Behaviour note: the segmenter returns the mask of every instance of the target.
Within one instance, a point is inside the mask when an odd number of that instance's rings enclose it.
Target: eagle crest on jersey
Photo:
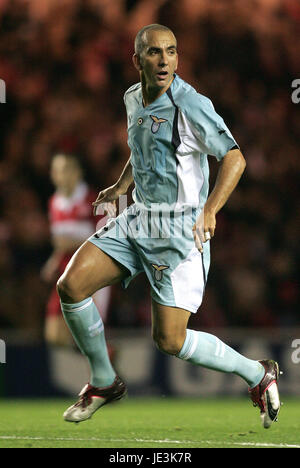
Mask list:
[[[154,269],[154,274],[155,280],[160,281],[162,278],[162,274],[163,270],[167,269],[170,267],[165,265],[160,265],[152,264],[152,266]]]
[[[153,115],[150,115],[151,119],[153,120],[151,128],[152,133],[157,133],[160,127],[161,123],[168,121],[166,120],[168,119],[159,118]]]

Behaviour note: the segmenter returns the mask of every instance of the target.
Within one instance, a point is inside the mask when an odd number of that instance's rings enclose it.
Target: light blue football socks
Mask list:
[[[72,304],[68,304],[61,302],[61,307],[63,315],[77,345],[82,353],[87,356],[91,370],[91,375],[90,384],[97,387],[106,387],[112,384],[116,376],[116,374],[110,362],[105,339],[104,326],[98,310],[95,305],[91,297],[78,303]]]
[[[265,368],[257,361],[246,358],[228,346],[215,336],[204,332],[196,331],[187,329],[185,342],[181,350],[177,355],[177,357],[192,363],[198,365],[214,370],[229,373],[233,373],[243,378],[251,388],[256,387],[265,375]]]
[[[106,345],[103,322],[95,305],[92,298],[88,298],[78,303],[72,304],[68,304],[61,302],[62,311],[66,322],[82,354],[87,355],[91,370],[91,375],[90,384],[97,387],[103,387],[110,386],[114,381],[116,374],[110,362]],[[178,358],[206,368],[227,373],[233,373],[243,378],[251,388],[256,387],[265,375],[265,368],[257,361],[246,358],[228,346],[215,336],[208,333],[187,329],[185,341],[181,350],[177,355]]]

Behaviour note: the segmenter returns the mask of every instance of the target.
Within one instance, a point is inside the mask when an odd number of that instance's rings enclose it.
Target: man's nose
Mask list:
[[[164,66],[168,64],[168,56],[166,51],[162,51],[160,57],[160,61],[159,65],[162,66]]]

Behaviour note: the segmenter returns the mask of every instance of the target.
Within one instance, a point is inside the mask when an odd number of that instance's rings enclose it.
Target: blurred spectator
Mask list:
[[[97,197],[97,193],[91,189],[85,181],[83,167],[78,157],[72,154],[57,154],[52,158],[50,174],[55,190],[49,201],[49,217],[52,248],[52,252],[41,270],[41,278],[52,287],[45,314],[45,329],[44,336],[47,343],[51,345],[68,346],[72,345],[73,341],[62,315],[59,297],[56,288],[56,282],[63,273],[74,253],[91,234],[98,228],[100,223],[105,225],[104,211],[102,216],[94,217],[92,203]],[[100,309],[101,318],[105,324],[107,317],[107,309],[109,305],[111,294],[111,288],[107,287],[95,293],[94,298],[95,303]]]
[[[122,100],[125,90],[138,79],[131,61],[135,33],[143,25],[154,22],[164,23],[172,29],[177,37],[180,56],[178,73],[214,102],[216,108],[231,128],[247,160],[247,168],[239,187],[218,217],[216,236],[213,241],[210,287],[201,313],[192,319],[196,327],[230,325],[267,326],[296,324],[299,305],[299,244],[298,240],[299,224],[297,220],[299,192],[298,176],[300,163],[299,152],[300,115],[298,106],[291,102],[291,81],[300,77],[300,43],[297,39],[300,19],[300,9],[298,0],[215,0],[152,1],[148,0],[30,0],[1,0],[0,5],[0,78],[5,80],[7,92],[6,104],[0,104],[1,122],[0,139],[0,244],[2,253],[0,262],[2,298],[0,308],[0,326],[32,329],[38,335],[42,329],[48,288],[40,281],[39,270],[51,252],[50,236],[47,220],[47,201],[54,190],[49,178],[51,155],[55,152],[76,152],[82,154],[87,167],[87,181],[98,191],[114,182],[128,158],[129,151],[126,145],[126,117]],[[112,304],[111,325],[124,326],[149,326],[150,306],[147,299],[148,285],[142,275],[137,288],[115,291]],[[212,161],[212,183],[218,166]]]

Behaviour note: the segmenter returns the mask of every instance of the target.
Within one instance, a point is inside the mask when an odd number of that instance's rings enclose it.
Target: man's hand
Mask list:
[[[97,199],[92,203],[93,207],[93,213],[95,217],[98,213],[97,212],[99,205],[104,205],[100,207],[104,210],[102,214],[106,214],[110,217],[114,217],[116,213],[117,208],[116,207],[116,201],[123,193],[117,185],[118,184],[114,184],[114,185],[104,190],[99,192]]]
[[[59,273],[59,266],[61,261],[62,255],[57,253],[58,252],[54,252],[49,258],[46,263],[42,268],[40,273],[42,280],[48,283],[52,283],[58,279]]]
[[[214,236],[216,225],[216,215],[214,211],[210,209],[205,205],[205,206],[201,213],[197,219],[193,227],[193,233],[195,244],[198,250],[202,253],[203,251],[203,244],[209,240]]]
[[[133,181],[132,171],[132,167],[129,158],[126,164],[118,181],[113,185],[104,190],[99,192],[97,199],[92,204],[94,208],[93,213],[95,215],[100,214],[97,211],[98,206],[104,204],[102,214],[108,214],[109,217],[114,217],[116,213],[116,200],[122,195],[126,194],[129,187]]]

